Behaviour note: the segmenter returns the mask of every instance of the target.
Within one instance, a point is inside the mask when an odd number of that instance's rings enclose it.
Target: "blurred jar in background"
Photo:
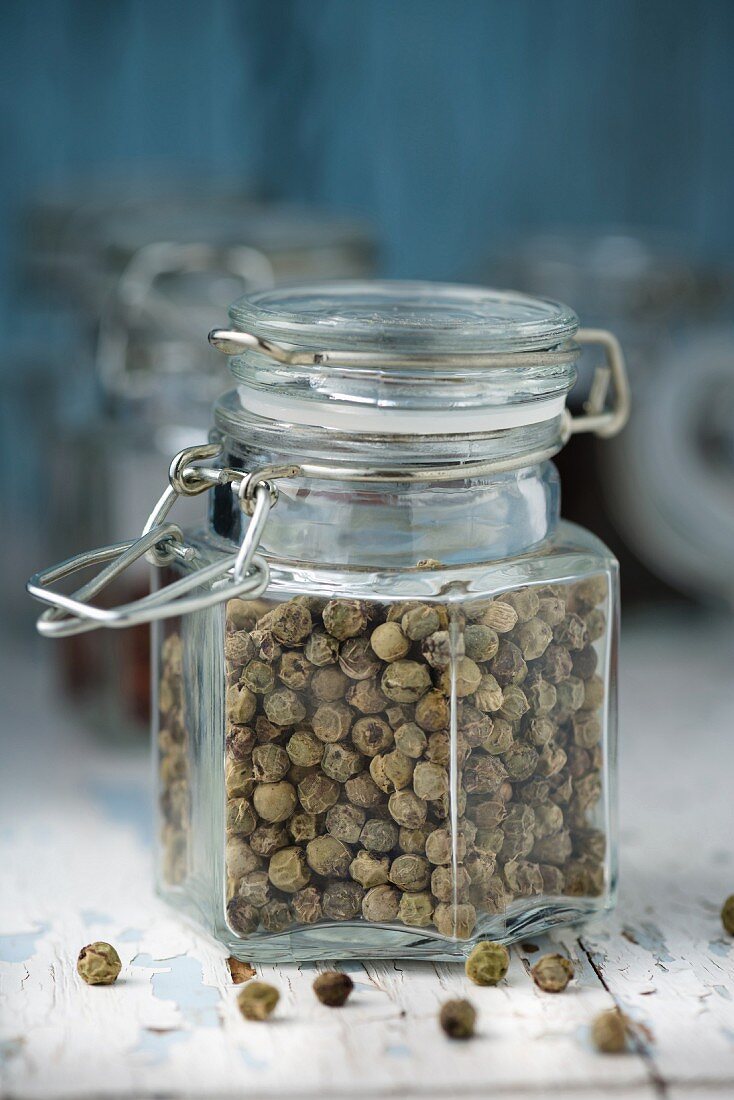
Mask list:
[[[375,251],[373,239],[360,223],[316,211],[256,202],[240,196],[196,193],[166,199],[162,196],[110,205],[103,200],[69,210],[55,209],[36,219],[35,242],[41,245],[32,268],[53,293],[65,292],[77,312],[86,343],[65,386],[87,396],[80,403],[85,410],[56,424],[57,460],[53,465],[51,527],[56,536],[48,558],[67,556],[82,531],[93,545],[106,545],[127,539],[131,530],[142,530],[160,485],[161,459],[207,437],[212,402],[225,384],[226,368],[205,339],[228,303],[243,293],[285,280],[360,277],[373,273]],[[60,648],[62,678],[68,692],[106,736],[126,736],[147,726],[149,714],[149,628],[142,626],[100,639],[88,634],[68,639]],[[148,572],[143,563],[109,594],[113,601],[136,599],[148,589]]]
[[[633,396],[631,420],[625,432],[603,449],[586,437],[574,439],[558,461],[563,475],[565,512],[570,518],[599,531],[621,561],[625,601],[672,598],[676,592],[699,599],[734,600],[734,346],[732,274],[702,262],[685,243],[650,231],[567,230],[524,237],[497,251],[482,274],[489,283],[514,286],[525,292],[573,301],[585,326],[613,327],[625,347]],[[574,398],[577,407],[592,391],[595,363],[585,354],[578,365],[579,379]],[[591,494],[587,488],[595,479],[577,476],[591,464],[596,467],[603,492]]]

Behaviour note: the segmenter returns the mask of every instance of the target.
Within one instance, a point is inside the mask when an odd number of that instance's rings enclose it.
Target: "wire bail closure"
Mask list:
[[[169,485],[158,500],[139,538],[79,554],[32,576],[27,584],[28,593],[49,607],[38,619],[37,630],[46,637],[66,637],[103,627],[118,629],[141,623],[157,621],[210,607],[236,596],[258,597],[269,584],[269,569],[266,560],[256,553],[271,508],[277,502],[277,489],[269,478],[275,476],[293,476],[299,467],[269,467],[244,476],[241,471],[197,465],[222,453],[218,444],[209,444],[187,448],[174,457],[169,470]],[[196,496],[217,485],[230,483],[237,493],[243,510],[250,518],[237,554],[227,556],[137,600],[110,609],[93,606],[89,601],[144,555],[155,565],[164,566],[177,558],[188,563],[195,558],[195,549],[185,545],[180,527],[164,521],[179,496]],[[95,577],[69,596],[55,591],[50,585],[81,570],[109,562]],[[208,591],[188,594],[209,585]]]
[[[558,445],[507,459],[457,461],[437,467],[417,466],[396,468],[316,464],[312,463],[269,465],[251,473],[205,464],[221,454],[220,444],[204,444],[184,449],[176,455],[169,466],[169,484],[154,507],[139,538],[82,553],[33,575],[26,585],[30,595],[48,606],[37,622],[38,632],[47,637],[65,637],[103,627],[117,629],[185,614],[213,606],[236,596],[259,597],[269,585],[270,572],[266,560],[256,553],[270,512],[278,499],[277,479],[298,477],[359,482],[411,483],[425,481],[446,482],[481,477],[548,460],[559,450]],[[138,600],[109,609],[96,607],[88,602],[144,555],[151,564],[162,567],[177,559],[191,564],[197,552],[185,544],[182,530],[166,518],[180,496],[197,496],[216,486],[228,484],[237,495],[241,510],[250,520],[237,553],[210,564]],[[575,334],[578,345],[602,347],[607,362],[596,371],[590,397],[580,417],[564,409],[560,432],[561,446],[574,434],[589,431],[607,439],[622,430],[630,413],[630,395],[623,354],[616,338],[606,330],[582,329]],[[327,351],[307,353],[239,331],[214,330],[209,337],[211,344],[230,356],[252,347],[282,363],[328,363],[343,355]],[[69,596],[54,591],[50,585],[81,570],[107,563],[97,576]],[[487,366],[507,366],[508,356],[481,355]],[[524,358],[534,362],[561,354],[555,350],[528,353]],[[369,353],[352,352],[349,361],[373,362]],[[614,383],[611,408],[605,408],[610,384]],[[209,590],[190,595],[193,590],[207,586]]]
[[[623,352],[617,338],[607,330],[582,328],[577,331],[573,340],[560,347],[515,353],[483,351],[457,355],[421,353],[419,357],[399,355],[391,351],[333,350],[325,348],[315,351],[261,337],[254,333],[236,329],[214,329],[209,334],[209,343],[222,353],[232,357],[253,351],[285,366],[340,366],[395,368],[414,365],[416,361],[437,366],[478,366],[494,369],[528,366],[549,366],[577,358],[584,346],[599,346],[603,351],[606,365],[597,368],[591,394],[583,415],[573,416],[568,410],[564,411],[561,438],[564,444],[573,433],[590,432],[607,439],[621,431],[630,416],[630,393]],[[612,403],[609,409],[605,407],[610,384],[613,383]]]

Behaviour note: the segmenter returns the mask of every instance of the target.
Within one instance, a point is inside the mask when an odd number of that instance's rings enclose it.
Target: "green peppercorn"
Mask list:
[[[449,1000],[441,1007],[439,1019],[441,1027],[447,1036],[452,1039],[464,1040],[472,1037],[475,1031],[476,1017],[476,1011],[469,1001],[463,999]]]
[[[442,902],[448,902],[453,900],[454,896],[459,897],[465,895],[470,885],[470,877],[465,867],[459,865],[455,872],[450,866],[436,866],[431,873],[431,891],[435,898]]]
[[[490,660],[496,655],[499,645],[498,633],[490,627],[480,623],[467,625],[464,631],[464,637],[465,655],[476,662],[484,662]]]
[[[313,731],[317,738],[324,742],[331,743],[340,741],[346,738],[350,730],[353,718],[353,712],[344,702],[327,702],[321,704],[314,713],[311,720]]]
[[[297,765],[307,767],[318,765],[321,761],[324,751],[324,743],[313,736],[308,730],[298,729],[291,736],[286,745],[286,751],[290,760]]]
[[[428,887],[431,876],[431,866],[424,857],[417,855],[402,854],[393,861],[390,867],[389,878],[391,882],[401,890],[408,892],[416,892],[423,891]]]
[[[518,615],[514,608],[509,603],[496,600],[487,605],[481,613],[480,622],[492,628],[497,632],[502,634],[513,630],[518,621]]]
[[[237,835],[226,838],[225,859],[228,875],[235,880],[240,880],[244,875],[262,866],[259,858],[253,851],[251,847],[243,837]]]
[[[325,775],[317,773],[311,773],[305,777],[298,786],[298,797],[304,810],[310,813],[316,814],[325,813],[338,801],[340,790],[339,784]]]
[[[426,927],[431,923],[433,915],[433,901],[429,892],[418,892],[401,894],[398,910],[398,920],[407,925],[415,927]]]
[[[322,771],[329,777],[339,782],[343,783],[352,776],[357,774],[362,768],[365,758],[360,754],[342,743],[332,743],[325,746],[321,765]]]
[[[275,674],[272,665],[258,660],[252,660],[243,671],[241,679],[242,684],[255,694],[267,694],[273,690],[275,682]]]
[[[265,930],[272,933],[278,933],[283,931],[289,927],[292,923],[292,915],[288,904],[278,899],[273,899],[260,909],[261,922]]]
[[[290,894],[297,892],[308,884],[310,876],[303,850],[297,847],[286,847],[275,852],[270,859],[268,874],[271,883],[278,889]]]
[[[291,908],[296,919],[302,923],[307,924],[314,923],[321,919],[323,913],[321,903],[321,893],[316,887],[308,886],[296,893],[291,900]]]
[[[249,633],[243,630],[234,632],[225,636],[224,646],[225,658],[231,664],[240,668],[248,664],[254,656],[255,648]]]
[[[404,634],[412,641],[419,641],[434,633],[441,626],[438,610],[430,605],[420,604],[406,611],[401,620],[401,626]]]
[[[391,851],[398,843],[399,828],[391,821],[374,818],[367,822],[362,829],[359,838],[360,843],[368,852],[380,854]]]
[[[257,708],[257,701],[255,696],[247,687],[240,685],[232,685],[227,689],[226,698],[226,707],[228,720],[238,725],[246,725],[254,715]]]
[[[416,704],[415,709],[415,723],[424,730],[428,732],[434,732],[448,727],[450,720],[449,703],[445,695],[440,690],[428,690]]]
[[[297,803],[296,790],[287,780],[275,783],[262,783],[256,787],[253,796],[253,802],[257,813],[264,821],[273,823],[287,820],[295,809]]]
[[[241,762],[250,757],[254,746],[256,737],[255,732],[250,726],[229,726],[226,739],[226,750],[228,759],[237,762]]]
[[[338,639],[327,633],[320,631],[314,631],[307,640],[304,649],[304,655],[310,663],[318,667],[322,667],[336,663],[338,657],[339,645]]]
[[[288,726],[295,725],[302,721],[306,714],[306,709],[298,695],[289,688],[284,687],[277,689],[266,695],[263,703],[266,716],[275,726]]]
[[[334,702],[344,698],[350,680],[341,669],[331,666],[326,666],[315,671],[311,679],[310,685],[313,696],[320,702]]]
[[[227,920],[230,927],[235,934],[243,936],[249,935],[256,930],[260,922],[259,912],[255,907],[240,897],[234,897],[227,902]]]
[[[721,911],[721,918],[724,929],[730,935],[734,936],[734,894],[727,897]]]
[[[248,839],[252,850],[259,856],[267,858],[279,849],[289,845],[289,838],[286,830],[280,822],[268,825],[259,825],[252,833]]]
[[[310,681],[313,670],[313,666],[307,659],[303,653],[296,651],[290,651],[283,654],[278,669],[278,678],[288,687],[296,691],[305,689]]]
[[[396,748],[407,756],[414,759],[419,758],[425,750],[427,745],[426,733],[414,721],[402,724],[395,729],[394,736]]]
[[[410,641],[405,635],[400,625],[395,622],[385,622],[374,629],[370,637],[370,644],[377,657],[389,663],[401,659],[406,656],[410,648]]]
[[[476,911],[473,905],[468,903],[460,904],[453,904],[441,903],[434,909],[434,923],[439,933],[444,936],[457,939],[468,939],[471,935],[476,924]]]
[[[265,871],[253,871],[243,877],[238,888],[238,896],[245,902],[260,910],[270,899],[269,877]]]
[[[477,944],[466,959],[465,970],[468,977],[477,985],[489,986],[498,984],[505,976],[509,967],[509,952],[503,944],[489,941],[484,941]]]
[[[348,800],[354,805],[367,809],[377,806],[383,799],[384,795],[374,781],[369,773],[365,771],[351,778],[345,783],[344,788]]]
[[[427,804],[410,790],[400,790],[390,795],[388,803],[389,811],[394,820],[400,825],[415,828],[420,826],[425,822],[427,815]]]
[[[448,630],[439,630],[423,640],[421,648],[424,659],[431,667],[440,670],[445,669],[450,663],[453,657],[458,657],[464,655],[464,640],[460,636],[454,644]]]
[[[346,973],[333,971],[327,971],[320,974],[313,983],[313,989],[318,999],[321,1003],[330,1007],[340,1007],[345,1004],[354,987],[352,979]]]
[[[315,814],[301,811],[293,814],[287,824],[287,829],[290,836],[296,843],[302,843],[313,839],[318,835],[319,829],[319,817]]]
[[[393,732],[389,725],[381,719],[376,717],[365,717],[359,719],[355,722],[351,732],[351,738],[354,745],[360,752],[370,757],[382,752],[393,744],[394,738]]]
[[[369,620],[368,606],[362,602],[353,600],[333,600],[326,604],[322,614],[324,625],[329,633],[341,641],[361,634],[366,627]]]
[[[291,764],[290,757],[284,748],[275,744],[257,745],[252,754],[253,770],[256,779],[261,782],[275,783],[284,778]]]
[[[366,817],[365,811],[359,807],[346,803],[340,803],[330,808],[326,815],[325,824],[329,834],[346,844],[356,844],[359,840]]]
[[[564,991],[574,975],[574,967],[566,957],[559,954],[549,954],[541,957],[531,969],[531,975],[535,984],[546,992],[560,992]]]
[[[252,834],[256,827],[257,821],[248,799],[242,798],[236,798],[228,800],[226,812],[226,828],[227,834],[239,834],[245,836]]]
[[[363,888],[356,881],[346,882],[337,881],[329,884],[324,891],[322,899],[323,912],[326,917],[333,920],[352,920],[359,914],[364,894]]]
[[[89,985],[106,985],[114,983],[119,976],[122,966],[118,953],[112,945],[103,941],[95,941],[81,949],[77,961],[77,971],[82,979]]]
[[[307,608],[294,601],[289,601],[276,608],[271,614],[269,626],[276,639],[283,644],[301,645],[312,632],[312,622],[311,615]]]
[[[536,591],[530,587],[504,593],[498,597],[498,601],[507,604],[515,610],[519,623],[523,624],[536,617],[539,606],[539,597]]]
[[[387,883],[389,875],[389,861],[385,856],[379,857],[374,855],[362,849],[350,863],[349,871],[350,877],[366,889]]]
[[[473,694],[480,685],[482,678],[482,672],[476,663],[467,656],[457,658],[455,662],[440,673],[437,685],[442,692],[449,697],[454,691],[457,698],[464,698]]]
[[[486,754],[472,753],[464,765],[463,776],[463,786],[466,792],[473,794],[494,794],[508,775],[508,771],[502,762],[497,758]]]
[[[449,776],[446,769],[436,764],[428,762],[418,762],[413,772],[413,789],[418,798],[431,801],[439,799],[449,791]]]
[[[398,911],[400,896],[400,892],[387,884],[381,884],[368,889],[362,901],[362,915],[366,920],[374,922],[388,922],[396,919]]]
[[[278,990],[267,983],[257,980],[252,980],[246,984],[237,997],[238,1006],[243,1016],[249,1021],[264,1021],[271,1016],[277,1005],[280,996]]]
[[[414,703],[432,686],[429,672],[425,665],[412,660],[398,660],[386,666],[382,676],[381,683],[382,692],[390,699],[399,703]]]
[[[382,691],[378,679],[359,680],[351,685],[346,694],[346,700],[348,704],[364,715],[376,714],[384,710],[388,703],[387,698]]]
[[[615,1007],[598,1014],[594,1019],[591,1026],[591,1040],[596,1049],[603,1053],[621,1053],[626,1049],[628,1034],[630,1030],[629,1020]]]
[[[407,786],[411,781],[413,776],[414,760],[396,749],[384,755],[380,754],[371,758],[369,770],[371,777],[379,788],[385,793],[389,793]]]

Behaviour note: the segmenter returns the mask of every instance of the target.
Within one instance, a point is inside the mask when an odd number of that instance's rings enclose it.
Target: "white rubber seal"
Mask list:
[[[245,386],[238,386],[238,393],[243,407],[258,416],[268,419],[359,433],[417,434],[438,435],[489,431],[513,428],[550,421],[561,415],[565,405],[564,396],[520,405],[490,408],[447,408],[443,410],[406,410],[370,405],[359,405],[336,402],[322,403],[289,399],[279,396],[271,398],[261,391]]]

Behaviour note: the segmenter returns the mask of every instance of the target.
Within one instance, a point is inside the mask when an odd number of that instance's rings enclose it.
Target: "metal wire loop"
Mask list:
[[[204,445],[181,451],[171,463],[169,485],[156,503],[139,538],[86,552],[34,575],[26,585],[31,596],[50,606],[38,619],[37,630],[46,637],[65,637],[103,627],[116,629],[185,614],[213,606],[236,596],[256,597],[264,592],[269,582],[269,569],[266,561],[256,553],[271,508],[277,500],[277,487],[263,475],[293,468],[269,467],[246,477],[233,470],[211,471],[190,464],[219,454],[219,445]],[[113,608],[99,608],[88,602],[143,555],[157,565],[165,565],[175,557],[191,561],[195,555],[195,548],[184,546],[181,528],[164,520],[180,495],[195,495],[221,482],[231,482],[239,494],[242,508],[250,517],[238,552],[190,572],[178,580],[144,597]],[[89,582],[70,595],[54,592],[49,585],[79,571],[105,562],[109,563]]]
[[[216,457],[221,453],[221,444],[204,444],[183,449],[172,460],[169,469],[169,480],[171,487],[178,495],[187,496],[193,496],[204,492],[212,487],[211,471],[203,470],[191,464],[195,462]]]

